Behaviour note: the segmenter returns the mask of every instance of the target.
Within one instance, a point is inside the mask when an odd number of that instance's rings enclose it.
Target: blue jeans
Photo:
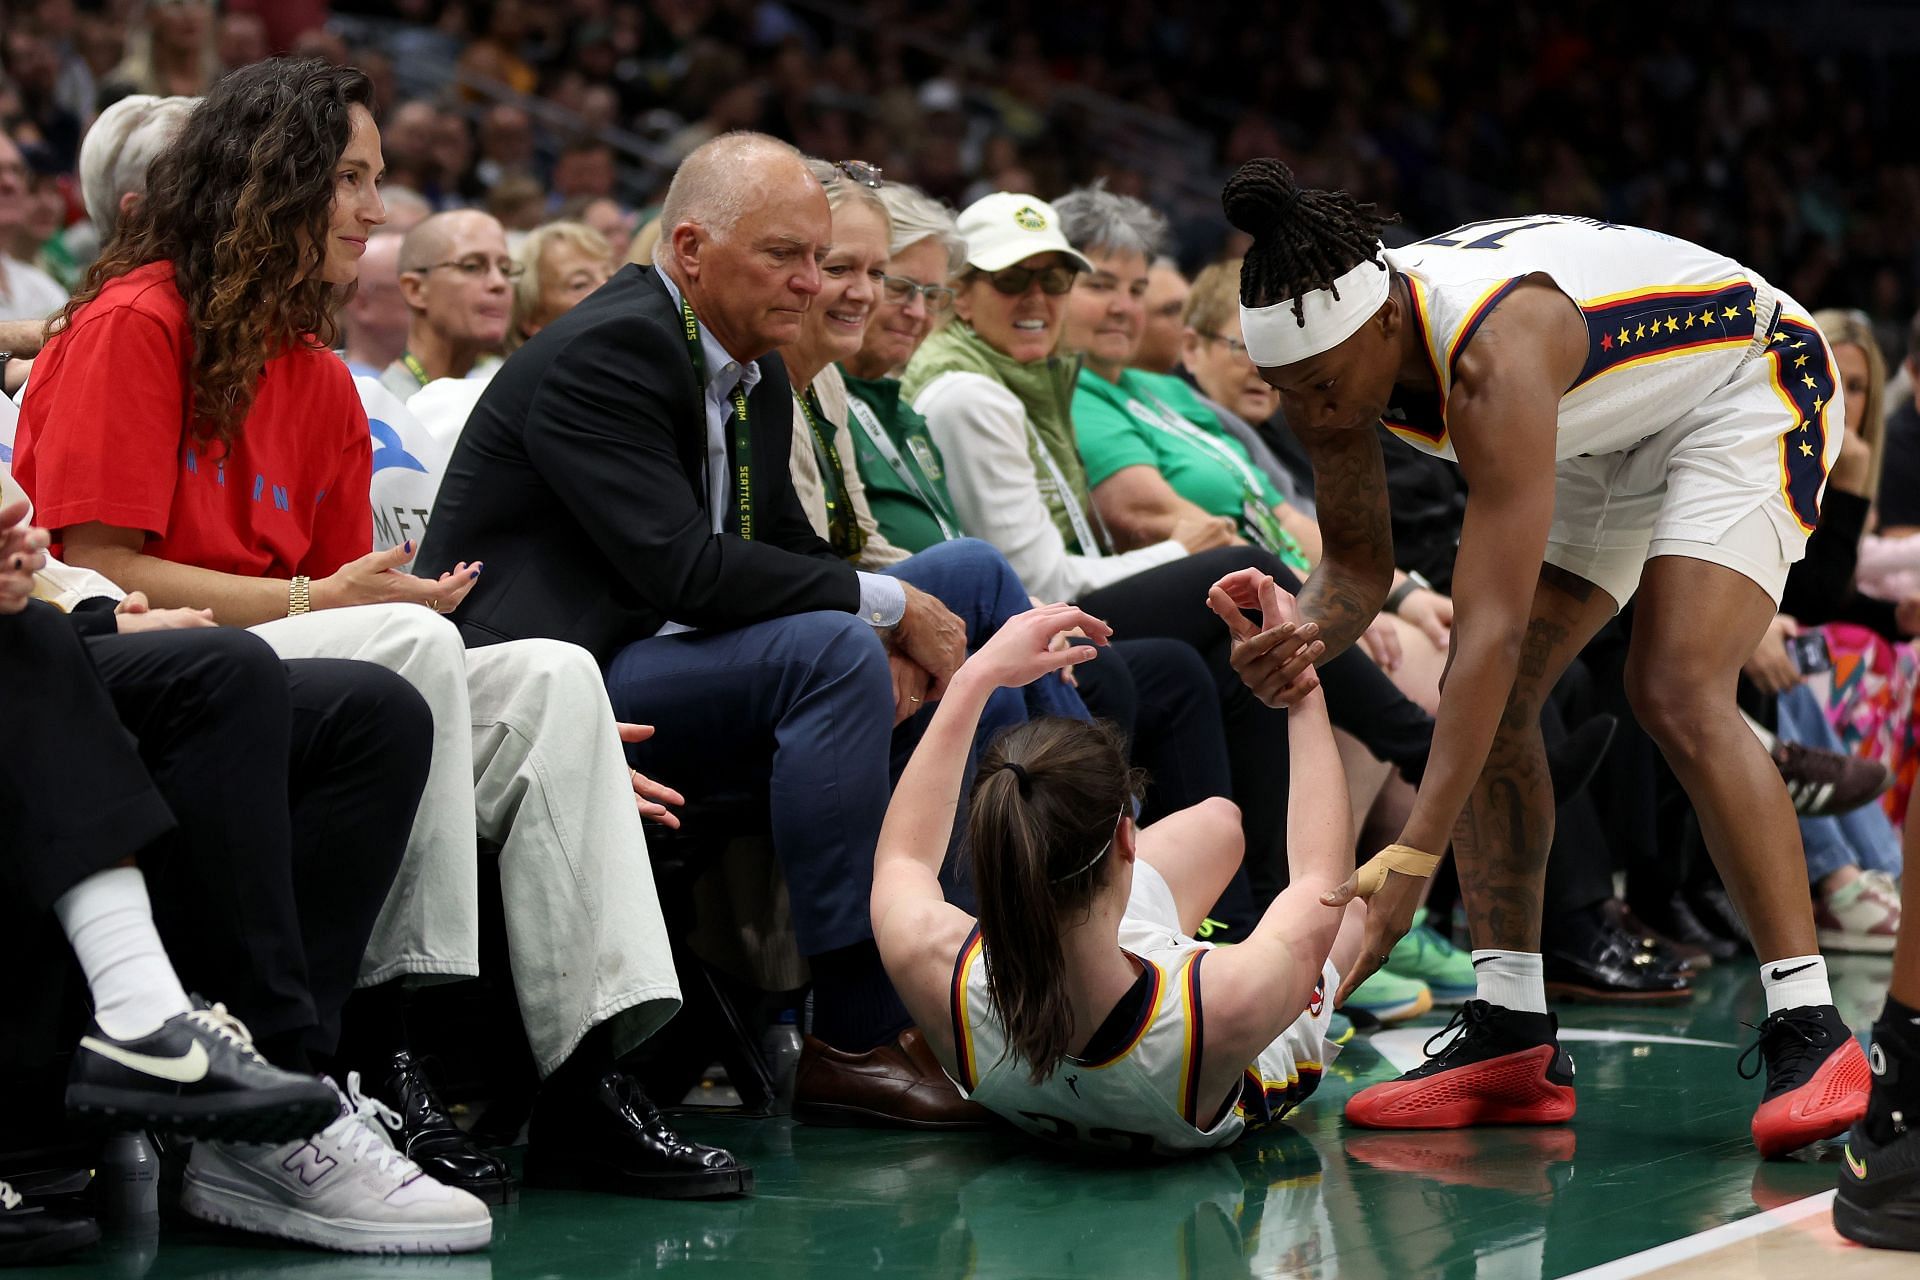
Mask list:
[[[636,641],[617,654],[606,672],[611,703],[618,719],[657,725],[655,738],[627,749],[634,767],[683,793],[689,801],[766,798],[770,809],[773,846],[788,885],[799,949],[809,957],[868,940],[873,854],[889,797],[888,742],[892,727],[892,688],[885,651],[873,628],[854,614],[814,611],[724,631],[697,631]]]
[[[1900,874],[1902,862],[1900,837],[1878,802],[1872,802],[1837,816],[1799,819],[1810,881],[1814,883],[1844,866],[1857,865],[1863,870],[1880,870],[1892,875]],[[1845,747],[1826,718],[1817,695],[1803,684],[1778,696],[1777,729],[1779,738],[1814,748],[1845,752]]]

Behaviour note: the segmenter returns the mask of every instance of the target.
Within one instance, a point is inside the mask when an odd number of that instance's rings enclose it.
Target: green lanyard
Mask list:
[[[823,431],[819,419],[825,416],[811,388],[795,397],[811,431],[816,460],[821,472],[827,511],[830,543],[836,553],[850,561],[858,558],[865,546],[865,536],[851,502],[844,471],[839,455],[830,435]]]
[[[935,520],[945,539],[951,540],[965,535],[949,518],[945,502],[922,476],[917,455],[914,464],[909,464],[872,408],[856,396],[849,395],[849,408],[876,451],[913,495],[919,500]]]
[[[749,431],[747,398],[743,383],[737,383],[731,394],[734,411],[734,461],[736,476],[737,534],[744,542],[754,539],[754,513],[750,472],[751,438]],[[707,375],[698,322],[688,302],[682,296],[681,309],[685,333],[701,396],[703,424],[707,386]]]
[[[423,365],[409,352],[403,352],[401,361],[406,369],[417,381],[421,387],[427,386],[432,380],[427,373]]]
[[[1129,407],[1138,407],[1140,411],[1136,416],[1163,431],[1185,440],[1234,475],[1241,482],[1243,493],[1242,528],[1252,541],[1284,560],[1304,565],[1307,561],[1298,543],[1265,503],[1257,472],[1225,444],[1189,423],[1180,413],[1148,392],[1144,398],[1151,403],[1151,409],[1136,399],[1129,400]]]

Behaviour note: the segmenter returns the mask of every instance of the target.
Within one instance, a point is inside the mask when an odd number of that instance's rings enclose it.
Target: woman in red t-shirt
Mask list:
[[[405,860],[362,964],[360,981],[376,997],[350,1005],[341,1054],[407,1122],[399,1143],[435,1178],[499,1202],[513,1192],[505,1164],[474,1146],[446,1115],[420,1063],[407,1049],[398,995],[402,978],[444,979],[478,974],[478,838],[499,845],[510,962],[529,1042],[543,1076],[529,1167],[560,1181],[652,1195],[739,1194],[752,1176],[724,1152],[684,1142],[669,1130],[614,1061],[669,1018],[680,999],[646,856],[640,813],[670,821],[677,796],[630,772],[620,747],[649,731],[615,724],[597,665],[583,649],[551,641],[523,641],[467,652],[446,620],[481,570],[465,563],[434,581],[404,572],[411,546],[373,554],[369,427],[346,367],[330,352],[333,307],[385,213],[377,189],[383,163],[364,76],[317,62],[271,62],[233,72],[188,119],[37,361],[19,430],[16,473],[70,560],[144,593],[159,607],[192,601],[226,624],[253,627],[283,655],[367,658],[401,672],[425,695],[435,719],[433,761]]]

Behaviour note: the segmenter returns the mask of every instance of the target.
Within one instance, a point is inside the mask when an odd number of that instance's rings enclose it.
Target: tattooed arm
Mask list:
[[[1394,578],[1393,545],[1382,451],[1376,429],[1334,430],[1308,428],[1295,430],[1313,465],[1323,555],[1297,598],[1302,619],[1317,624],[1319,637],[1326,647],[1322,660],[1344,651],[1366,631],[1382,608]]]

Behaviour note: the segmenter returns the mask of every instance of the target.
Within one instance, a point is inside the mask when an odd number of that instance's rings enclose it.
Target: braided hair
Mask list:
[[[1304,328],[1303,295],[1316,289],[1328,289],[1338,298],[1336,279],[1368,260],[1386,271],[1378,250],[1380,228],[1398,218],[1378,214],[1372,203],[1358,203],[1346,191],[1301,190],[1288,166],[1276,158],[1258,158],[1244,163],[1227,182],[1221,199],[1230,224],[1254,237],[1240,275],[1240,301],[1247,307],[1265,307],[1292,298],[1295,317]]]

